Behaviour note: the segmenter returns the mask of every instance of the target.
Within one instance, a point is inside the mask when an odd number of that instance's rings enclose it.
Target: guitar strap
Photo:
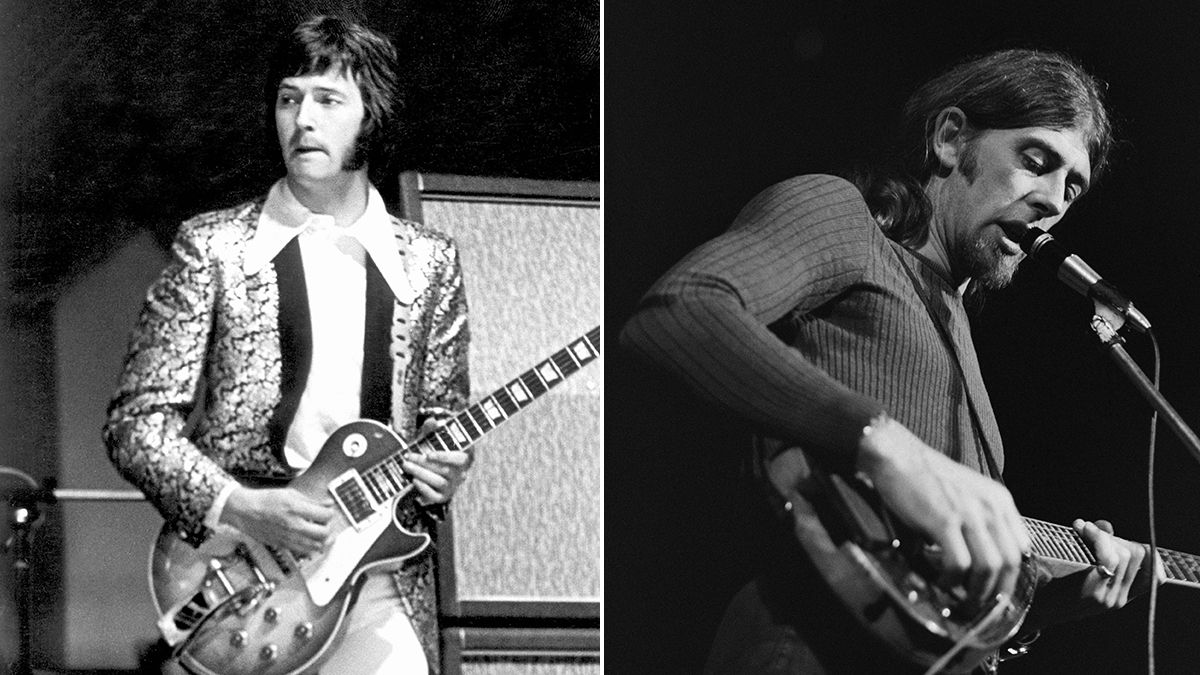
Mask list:
[[[949,327],[946,322],[935,308],[926,288],[905,258],[904,253],[900,251],[901,245],[890,241],[897,258],[910,279],[915,291],[922,301],[930,317],[958,369],[963,385],[976,439],[980,446],[991,477],[1003,483],[1001,470],[994,449],[989,441],[976,404],[976,397],[973,393],[958,349],[955,344]]]

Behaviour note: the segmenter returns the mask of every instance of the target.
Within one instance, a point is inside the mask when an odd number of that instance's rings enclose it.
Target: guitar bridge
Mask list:
[[[174,646],[174,653],[179,654],[205,631],[206,627],[223,617],[235,613],[244,616],[255,608],[261,600],[271,595],[277,585],[265,576],[245,544],[239,542],[232,554],[210,559],[204,577],[195,593],[173,611],[167,613],[159,620],[159,625],[168,644]],[[236,585],[246,580],[240,578],[245,570],[249,570],[254,582],[237,589]],[[230,571],[235,572],[236,578],[231,578]]]

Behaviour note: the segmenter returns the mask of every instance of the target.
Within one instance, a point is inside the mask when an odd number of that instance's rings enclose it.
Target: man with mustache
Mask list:
[[[672,372],[701,395],[734,412],[775,441],[759,445],[758,467],[775,482],[781,448],[798,446],[829,472],[865,475],[891,513],[938,548],[944,583],[963,588],[969,602],[983,606],[998,596],[1011,598],[1032,542],[1011,495],[1000,481],[1004,460],[1001,439],[975,355],[964,298],[979,289],[1005,286],[1023,255],[1013,238],[1026,226],[1052,227],[1103,172],[1112,142],[1111,125],[1098,82],[1065,56],[1029,50],[1004,50],[960,63],[917,89],[904,108],[896,161],[850,181],[827,175],[799,176],[768,188],[748,203],[727,232],[690,253],[650,289],[620,337],[627,348]],[[872,641],[823,584],[792,536],[791,505],[780,495],[794,486],[775,483],[774,504],[783,527],[779,545],[764,545],[768,572],[738,593],[728,608],[709,658],[709,673],[909,672],[917,668],[904,653]],[[1107,523],[1078,520],[1074,526],[1096,556],[1096,567],[1045,584],[1019,638],[1027,641],[1042,626],[1128,603],[1145,556],[1143,547],[1114,537]]]
[[[466,299],[454,243],[436,231],[389,215],[367,172],[383,165],[392,151],[400,104],[396,50],[386,37],[342,18],[325,16],[305,20],[282,42],[272,62],[264,98],[286,172],[261,199],[189,219],[178,230],[170,263],[148,293],[104,432],[110,458],[125,477],[140,488],[185,541],[199,546],[223,522],[263,543],[305,557],[329,546],[335,505],[328,496],[315,500],[288,486],[252,489],[242,484],[244,478],[288,480],[310,464],[332,430],[364,416],[388,424],[406,441],[466,406],[468,395]],[[437,669],[436,607],[431,556],[425,555],[398,570],[370,573],[340,633],[340,641],[319,667],[328,673],[422,673]],[[415,482],[416,494],[401,502],[410,528],[423,528],[453,496],[472,460],[466,452],[439,451],[406,460],[402,466]]]

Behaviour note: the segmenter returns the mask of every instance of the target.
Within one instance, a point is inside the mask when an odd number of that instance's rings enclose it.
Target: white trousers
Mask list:
[[[369,575],[356,603],[345,620],[340,633],[340,641],[333,647],[332,654],[319,665],[319,675],[427,675],[428,667],[424,651],[404,610],[404,603],[390,573],[380,572]]]

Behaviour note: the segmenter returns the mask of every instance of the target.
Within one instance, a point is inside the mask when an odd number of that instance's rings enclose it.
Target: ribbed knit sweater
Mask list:
[[[863,197],[851,183],[833,176],[813,175],[793,178],[772,186],[752,199],[725,233],[693,250],[650,289],[621,335],[622,345],[674,373],[702,396],[730,409],[763,432],[841,462],[852,462],[864,425],[879,412],[889,413],[935,449],[988,474],[985,447],[990,448],[998,468],[1003,466],[1002,442],[980,372],[960,291],[925,259],[887,238],[869,213]],[[979,423],[974,423],[967,397],[975,404]]]

